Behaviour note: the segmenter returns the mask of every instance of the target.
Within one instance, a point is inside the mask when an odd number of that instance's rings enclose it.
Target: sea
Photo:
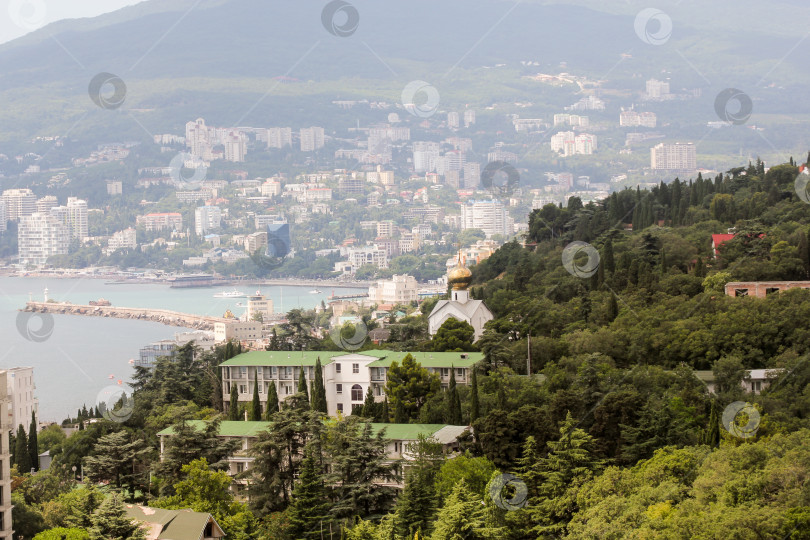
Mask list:
[[[33,367],[40,421],[60,421],[75,414],[84,404],[89,408],[109,398],[111,386],[122,385],[126,389],[134,369],[128,360],[138,358],[139,349],[152,342],[170,338],[187,330],[145,321],[64,315],[53,315],[48,319],[35,314],[19,312],[29,300],[42,301],[46,295],[50,299],[81,304],[102,298],[109,300],[113,306],[164,309],[209,316],[220,316],[230,309],[237,317],[245,312],[246,298],[215,298],[216,293],[238,290],[250,295],[258,290],[274,302],[274,312],[281,313],[296,308],[312,309],[332,294],[343,295],[367,292],[367,289],[339,288],[325,284],[317,294],[312,286],[228,286],[208,288],[174,289],[162,284],[110,283],[100,279],[79,279],[0,277],[0,370],[15,367]]]

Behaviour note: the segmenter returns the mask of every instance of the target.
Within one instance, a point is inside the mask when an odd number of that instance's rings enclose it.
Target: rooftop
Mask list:
[[[431,436],[441,432],[440,442],[453,434],[459,434],[468,428],[465,426],[451,426],[443,424],[399,424],[371,423],[372,431],[374,435],[385,429],[385,438],[393,440],[416,440],[420,435]],[[222,421],[220,425],[219,436],[226,437],[257,437],[261,432],[269,430],[272,426],[271,422],[257,421]],[[206,422],[202,420],[192,420],[187,423],[198,429],[202,429]],[[170,436],[174,434],[173,428],[169,427],[159,432],[158,436]]]
[[[242,354],[220,364],[225,366],[314,366],[320,356],[321,364],[325,366],[345,356],[359,357],[368,357],[371,362],[368,367],[389,367],[393,361],[401,362],[407,354],[411,354],[422,366],[428,368],[471,367],[483,359],[483,353],[467,352],[403,352],[384,350],[367,350],[354,352],[340,351],[305,351],[301,352],[279,351],[253,351]]]

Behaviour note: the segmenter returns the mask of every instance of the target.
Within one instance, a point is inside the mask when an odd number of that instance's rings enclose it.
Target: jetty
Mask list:
[[[20,310],[25,312],[102,317],[124,319],[133,319],[160,323],[165,325],[188,328],[199,330],[213,331],[216,323],[229,322],[226,318],[190,314],[161,309],[141,308],[133,308],[110,306],[102,306],[80,305],[68,303],[28,301],[24,309]]]

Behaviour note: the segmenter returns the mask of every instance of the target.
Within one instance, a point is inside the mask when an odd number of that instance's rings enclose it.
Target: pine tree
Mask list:
[[[259,397],[258,377],[256,375],[254,382],[253,394],[250,413],[250,420],[255,421],[260,421],[262,416],[261,407],[261,403]]]
[[[19,473],[21,474],[29,473],[33,465],[28,450],[28,438],[22,423],[18,427],[15,444],[16,444],[15,451],[16,463]]]
[[[328,413],[326,398],[326,394],[323,376],[323,370],[320,358],[319,356],[316,361],[314,379],[312,387],[312,394],[311,405],[313,410],[326,414]]]
[[[320,461],[314,444],[310,443],[305,449],[298,482],[295,487],[292,494],[292,502],[287,511],[290,526],[289,533],[292,538],[317,539],[321,538],[321,528],[324,521],[330,521],[328,497],[322,478],[323,472],[318,464]]]
[[[309,393],[307,387],[305,367],[301,365],[299,378],[298,383],[297,392],[303,393],[306,399],[309,400]]]
[[[277,389],[274,381],[271,381],[268,386],[267,399],[265,414],[265,420],[271,420],[273,415],[279,411],[279,401],[277,393]]]
[[[486,509],[477,495],[470,491],[464,479],[462,478],[446,501],[444,505],[438,512],[430,540],[437,540],[471,538],[507,538],[507,530],[500,528],[489,527],[486,518]]]
[[[39,469],[39,460],[37,427],[37,423],[35,413],[32,411],[31,423],[29,427],[29,434],[27,446],[32,468],[34,468],[37,472]]]
[[[441,445],[432,440],[421,437],[410,449],[414,457],[407,469],[404,488],[397,501],[395,512],[395,528],[400,537],[411,538],[416,531],[429,532],[436,512],[437,496],[435,488],[435,479],[442,462],[442,454]]]
[[[238,393],[238,385],[232,382],[231,385],[230,403],[228,415],[228,419],[234,421],[240,420],[239,414]]]
[[[453,425],[461,425],[462,417],[460,402],[456,385],[455,372],[454,366],[450,367],[451,375],[446,395],[448,412],[448,424]]]
[[[146,538],[145,531],[126,514],[124,506],[118,494],[114,493],[106,499],[92,517],[92,526],[89,530],[91,540],[141,540]]]
[[[478,392],[477,371],[473,365],[472,369],[471,392],[470,421],[471,425],[475,420],[479,418],[480,414],[480,409]]]

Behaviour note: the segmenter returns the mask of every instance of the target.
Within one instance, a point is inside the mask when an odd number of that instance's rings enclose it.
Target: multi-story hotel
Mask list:
[[[276,385],[278,399],[283,400],[296,393],[301,370],[303,370],[311,394],[311,386],[314,380],[316,362],[319,357],[323,368],[323,377],[329,415],[350,414],[354,406],[363,405],[367,391],[371,388],[376,401],[384,401],[388,370],[394,361],[400,363],[408,353],[382,350],[373,350],[355,353],[320,351],[288,352],[282,351],[255,351],[242,354],[221,364],[223,380],[223,401],[227,410],[229,406],[232,386],[237,385],[239,403],[248,403],[252,401],[254,383],[258,382],[260,400],[265,411],[269,385]],[[437,375],[444,388],[449,384],[452,368],[457,384],[469,385],[472,367],[483,358],[482,353],[437,352],[427,353],[409,353],[428,371]]]
[[[510,235],[513,231],[513,221],[508,215],[502,202],[495,200],[489,200],[487,201],[471,201],[461,206],[461,217],[462,229],[480,229],[484,231],[488,237],[495,235]]]
[[[220,229],[221,223],[222,212],[220,208],[216,206],[203,206],[195,209],[195,232],[197,236],[203,236],[213,231]]]
[[[323,148],[325,143],[324,134],[324,129],[321,127],[312,127],[310,128],[302,128],[300,131],[300,147],[302,152],[314,151]]]
[[[18,231],[18,240],[19,262],[23,265],[41,266],[46,264],[50,256],[68,254],[70,235],[68,228],[61,222],[51,215],[36,213],[22,217]]]
[[[418,300],[418,285],[414,276],[404,275],[395,275],[389,280],[381,280],[369,288],[369,300],[378,304],[397,304],[408,303]]]

